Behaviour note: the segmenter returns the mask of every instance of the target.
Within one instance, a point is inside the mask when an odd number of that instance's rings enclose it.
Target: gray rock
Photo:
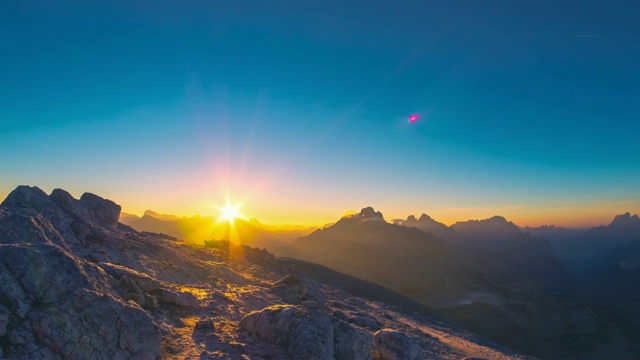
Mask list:
[[[79,200],[74,199],[69,193],[61,189],[54,189],[50,197],[61,209],[74,217],[82,219],[90,223],[94,223],[109,228],[113,228],[117,225],[121,209],[121,207],[110,200],[104,199],[96,195],[89,193],[84,193]]]
[[[389,329],[383,329],[375,333],[373,338],[374,348],[374,352],[379,356],[381,360],[420,360],[424,359],[422,348],[407,336],[397,331]]]
[[[333,319],[334,339],[334,344],[335,360],[371,360],[371,355],[372,339],[370,335],[362,331],[355,329],[346,322],[341,320]]]
[[[104,263],[102,262],[97,265],[104,270],[106,274],[110,275],[118,279],[125,277],[131,278],[143,291],[148,292],[153,292],[163,288],[164,285],[156,279],[149,276],[150,275],[145,274],[124,266],[108,263]]]
[[[126,276],[124,276],[120,279],[119,283],[124,291],[120,295],[126,300],[130,300],[134,301],[141,306],[145,306],[146,300],[145,294],[138,284],[130,278]]]
[[[40,213],[44,214],[48,213],[53,204],[46,193],[37,187],[33,187],[21,185],[11,192],[2,203],[1,206],[9,208],[28,208]]]
[[[181,307],[190,308],[194,308],[198,307],[199,303],[198,299],[192,294],[188,292],[180,292],[168,289],[161,289],[153,293],[159,302],[170,305]]]
[[[96,195],[89,193],[84,193],[79,200],[81,204],[86,207],[92,219],[95,219],[98,224],[104,225],[112,228],[116,226],[120,215],[121,207],[112,201],[107,199],[104,199]]]
[[[123,302],[111,296],[108,290],[109,282],[104,273],[93,265],[85,263],[53,244],[0,244],[0,277],[3,281],[0,290],[0,298],[13,315],[9,317],[7,340],[13,345],[5,356],[18,359],[51,359],[60,358],[57,354],[65,354],[66,359],[127,359],[135,355],[150,359],[161,357],[159,332],[148,314],[138,307]]]
[[[359,326],[372,329],[372,330],[376,330],[380,329],[380,326],[377,320],[369,316],[357,316],[353,318],[352,317],[351,322],[352,322]]]
[[[7,327],[9,320],[10,311],[4,306],[0,304],[0,337],[4,336],[5,335],[7,331]]]
[[[348,322],[349,321],[349,317],[343,312],[339,310],[335,310],[332,315],[333,315],[334,318]]]
[[[314,308],[319,306],[319,304],[315,301],[301,301],[301,305],[307,307]]]
[[[294,306],[286,305],[275,305],[264,309],[258,312],[253,312],[245,316],[240,322],[240,328],[262,340],[275,345],[286,351],[292,358],[313,360],[334,359],[333,327],[328,317],[317,309],[309,309],[303,317],[294,315],[299,309]]]
[[[283,301],[292,304],[299,304],[303,301],[308,301],[323,302],[324,298],[319,290],[320,286],[316,281],[295,273],[289,275],[273,284],[272,288],[272,292],[281,297]]]
[[[67,241],[59,231],[50,222],[37,212],[23,208],[19,208],[13,211],[0,207],[0,222],[3,226],[0,226],[0,243],[16,243],[39,244],[56,244],[68,251],[71,250]],[[72,243],[77,241],[70,228],[67,226],[67,236]]]

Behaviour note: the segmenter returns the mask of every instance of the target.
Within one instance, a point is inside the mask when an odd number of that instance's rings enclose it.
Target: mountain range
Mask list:
[[[265,248],[291,261],[295,258],[308,261],[307,270],[315,263],[396,291],[430,310],[430,315],[451,321],[490,339],[526,353],[546,358],[598,358],[613,351],[623,359],[638,353],[638,340],[633,329],[640,325],[640,319],[633,315],[638,308],[636,288],[628,285],[638,280],[639,243],[632,240],[637,229],[638,218],[629,214],[617,216],[609,226],[580,231],[554,227],[520,228],[503,217],[458,222],[449,227],[424,214],[388,223],[381,212],[368,207],[356,214],[344,217],[322,228],[279,232],[264,227],[256,220],[236,220],[236,233],[239,243]],[[201,244],[207,239],[223,238],[225,233],[214,233],[216,221],[214,217],[197,217],[187,218],[161,214],[149,210],[141,217],[122,214],[119,221],[147,234],[164,233],[173,243],[184,239],[189,244]],[[570,258],[561,255],[581,254],[583,241],[590,244],[587,270],[577,271]],[[332,285],[339,285],[332,274]],[[548,241],[543,233],[552,234]]]
[[[619,348],[633,349],[637,345],[632,329],[639,323],[628,321],[634,317],[622,315],[635,310],[632,296],[637,293],[629,285],[635,273],[620,270],[618,263],[633,264],[634,259],[617,261],[619,256],[633,251],[618,248],[618,257],[606,254],[610,249],[604,243],[591,253],[594,259],[610,259],[594,264],[590,281],[571,267],[571,263],[557,254],[559,244],[580,244],[579,236],[603,230],[573,230],[553,227],[520,228],[500,215],[481,220],[460,221],[449,227],[424,214],[388,223],[381,212],[368,207],[357,213],[340,219],[297,239],[276,243],[266,240],[260,245],[280,255],[307,260],[395,290],[428,307],[445,317],[494,340],[528,353],[543,357],[582,358],[597,357]],[[633,225],[635,218],[629,214],[616,217],[612,227],[618,230]],[[552,241],[539,234],[563,233]],[[597,297],[605,289],[616,291],[616,295]],[[603,305],[603,300],[617,300]]]
[[[56,189],[49,195],[35,187],[19,186],[3,201],[0,209],[0,359],[158,359],[162,358],[235,359],[364,359],[462,359],[466,358],[525,359],[530,358],[481,337],[441,318],[430,309],[388,289],[308,262],[287,258],[278,258],[266,251],[222,241],[209,241],[206,246],[183,241],[167,235],[138,231],[119,222],[120,205],[87,192],[77,200],[64,190]]]

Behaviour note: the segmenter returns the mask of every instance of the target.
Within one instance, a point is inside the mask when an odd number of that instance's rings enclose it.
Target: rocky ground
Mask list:
[[[522,359],[526,358],[437,319],[427,309],[381,287],[315,265],[292,259],[275,257],[266,251],[211,241],[207,247],[192,245],[164,235],[138,232],[118,222],[120,206],[89,193],[77,200],[63,190],[56,189],[49,195],[34,187],[20,186],[0,205],[0,358],[15,359],[404,359]]]

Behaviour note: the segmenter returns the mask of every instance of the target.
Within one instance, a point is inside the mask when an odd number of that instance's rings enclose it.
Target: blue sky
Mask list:
[[[640,90],[640,29],[635,18],[640,6],[633,1],[401,1],[327,1],[105,2],[88,5],[82,2],[6,2],[0,4],[0,99],[0,196],[23,182],[49,190],[61,186],[77,196],[88,190],[116,200],[128,211],[140,213],[146,208],[181,214],[206,213],[226,197],[243,202],[246,214],[273,222],[321,223],[332,220],[346,209],[373,205],[391,218],[426,212],[446,222],[502,214],[523,225],[555,222],[570,225],[603,223],[619,212],[640,210],[639,122]],[[416,124],[409,124],[406,118],[414,112],[422,116]]]

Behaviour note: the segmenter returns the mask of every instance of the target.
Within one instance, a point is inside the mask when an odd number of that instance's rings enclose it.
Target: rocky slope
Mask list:
[[[89,193],[77,200],[63,190],[54,190],[49,196],[36,187],[21,186],[12,192],[0,207],[0,358],[20,359],[320,359],[460,359],[468,357],[498,359],[524,358],[460,329],[436,320],[427,309],[384,288],[299,260],[276,258],[266,251],[211,241],[207,247],[192,245],[165,235],[138,232],[118,222],[120,206]]]

